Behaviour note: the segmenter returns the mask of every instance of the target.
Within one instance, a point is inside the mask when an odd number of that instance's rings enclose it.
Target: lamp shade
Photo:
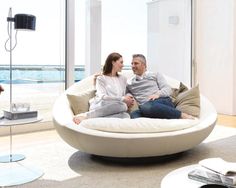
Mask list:
[[[36,17],[32,15],[26,14],[16,14],[14,17],[15,25],[14,23],[15,29],[22,29],[31,30],[35,30],[36,21]]]

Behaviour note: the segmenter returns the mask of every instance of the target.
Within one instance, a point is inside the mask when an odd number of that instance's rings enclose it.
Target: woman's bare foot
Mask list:
[[[77,125],[81,123],[83,120],[87,119],[87,117],[85,116],[76,116],[73,118],[73,122],[77,124]]]
[[[193,116],[186,113],[183,113],[182,111],[181,115],[181,119],[195,119]]]

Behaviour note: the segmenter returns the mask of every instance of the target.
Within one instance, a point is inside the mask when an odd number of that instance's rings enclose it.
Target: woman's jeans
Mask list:
[[[154,118],[171,119],[179,119],[181,116],[181,112],[175,108],[174,104],[172,102],[170,97],[160,97],[160,98],[153,100],[151,100],[139,106],[139,109],[134,111],[130,114],[132,119],[142,117]]]

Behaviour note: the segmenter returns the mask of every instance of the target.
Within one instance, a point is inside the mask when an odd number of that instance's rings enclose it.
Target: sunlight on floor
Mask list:
[[[78,150],[73,148],[68,145],[63,141],[61,139],[58,135],[55,130],[47,131],[23,134],[13,136],[13,144],[12,153],[24,154],[27,159],[17,162],[21,165],[29,166],[33,166],[40,169],[44,172],[42,179],[48,179],[58,181],[63,181],[71,178],[80,176],[80,174],[76,173],[69,167],[68,162],[70,156]],[[9,154],[9,137],[0,137],[0,155],[5,155]],[[4,163],[0,163],[0,169],[7,164]]]
[[[219,125],[218,126],[217,124],[211,133],[204,141],[204,143],[210,142],[224,138],[229,137],[235,135],[236,135],[236,130],[235,128],[227,127]]]

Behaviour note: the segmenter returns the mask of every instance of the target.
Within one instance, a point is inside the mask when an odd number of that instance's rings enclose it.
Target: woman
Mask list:
[[[90,100],[90,108],[88,112],[81,114],[76,115],[72,120],[77,124],[81,123],[85,119],[89,118],[102,117],[110,117],[127,118],[131,118],[127,112],[128,107],[132,106],[134,99],[129,96],[125,96],[126,87],[126,83],[127,79],[123,76],[117,73],[122,71],[123,65],[123,60],[122,56],[118,53],[111,53],[107,58],[103,67],[103,71],[101,75],[97,77],[96,82],[96,96]]]

